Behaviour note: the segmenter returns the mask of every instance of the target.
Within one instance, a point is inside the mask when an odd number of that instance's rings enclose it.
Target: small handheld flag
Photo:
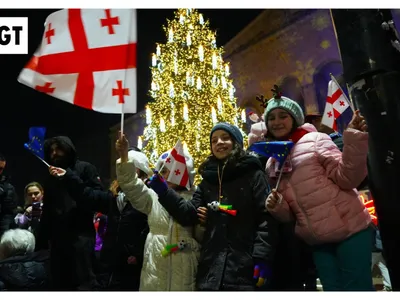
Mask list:
[[[44,141],[45,137],[46,129],[45,127],[31,127],[28,132],[29,138],[29,142],[25,143],[24,146],[25,148],[37,157],[44,163],[49,167],[50,167],[48,163],[44,161]]]
[[[276,190],[278,189],[282,175],[283,171],[283,165],[290,152],[294,145],[293,141],[274,141],[272,142],[260,142],[252,144],[249,150],[253,151],[268,158],[271,157],[275,158],[279,163],[280,172],[276,186]]]
[[[291,141],[274,141],[272,142],[259,142],[255,143],[250,146],[249,150],[266,157],[268,158],[272,157],[275,158],[279,163],[281,167],[295,144]]]

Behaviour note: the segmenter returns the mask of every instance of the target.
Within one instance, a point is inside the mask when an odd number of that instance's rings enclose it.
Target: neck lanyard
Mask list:
[[[221,175],[220,174],[220,165],[218,165],[218,172],[219,188],[219,201],[221,201],[223,197],[222,194],[222,180],[224,171],[226,164],[226,162],[225,162],[222,168]]]

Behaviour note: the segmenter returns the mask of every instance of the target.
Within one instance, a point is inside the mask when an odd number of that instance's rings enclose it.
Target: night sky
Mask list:
[[[59,9],[49,9],[11,10],[1,9],[0,17],[29,17],[29,55],[0,55],[0,89],[1,93],[0,122],[0,152],[7,157],[7,165],[5,174],[9,176],[19,195],[22,199],[23,188],[30,181],[42,181],[43,176],[47,176],[47,170],[44,164],[23,148],[23,144],[28,141],[28,129],[32,126],[47,126],[47,137],[58,135],[68,135],[76,145],[79,157],[94,164],[106,182],[109,176],[110,153],[109,128],[120,122],[120,115],[103,114],[83,109],[36,91],[17,82],[17,78],[21,70],[33,54],[39,44],[43,34],[46,16]],[[137,64],[138,72],[138,111],[142,110],[149,99],[148,92],[150,85],[150,56],[155,50],[155,42],[165,42],[166,38],[162,28],[167,18],[172,19],[174,10],[168,9],[138,9],[138,22]],[[255,18],[262,10],[244,9],[199,9],[206,19],[210,20],[211,29],[217,30],[217,46],[223,46]]]

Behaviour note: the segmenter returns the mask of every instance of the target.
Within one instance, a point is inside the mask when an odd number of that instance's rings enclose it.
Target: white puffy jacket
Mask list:
[[[117,179],[120,186],[134,208],[148,216],[149,233],[146,240],[144,251],[144,259],[141,274],[140,287],[140,291],[194,291],[195,287],[197,268],[200,251],[200,247],[198,243],[194,238],[194,227],[183,227],[174,220],[158,201],[158,195],[151,189],[146,186],[136,175],[136,167],[131,159],[126,163],[120,163],[120,159],[117,162]],[[177,243],[182,240],[189,244],[187,248],[164,257],[160,254],[166,245]],[[193,193],[185,192],[180,195],[189,201]]]

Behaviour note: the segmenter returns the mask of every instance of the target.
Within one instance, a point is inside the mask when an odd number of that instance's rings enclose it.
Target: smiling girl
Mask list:
[[[283,222],[295,221],[295,233],[312,247],[314,261],[325,291],[373,291],[371,271],[371,233],[369,226],[371,219],[366,209],[359,198],[356,188],[366,176],[367,170],[368,136],[367,127],[364,119],[357,110],[343,135],[344,147],[342,153],[327,134],[318,132],[314,126],[304,122],[304,116],[301,108],[294,100],[281,96],[277,96],[269,101],[265,111],[265,120],[268,130],[267,137],[271,140],[283,141],[290,140],[295,143],[288,159],[289,166],[282,178],[278,191],[273,190],[266,203],[266,207],[272,214]],[[266,168],[268,174],[272,181],[276,177],[278,168],[274,159],[269,159]]]
[[[203,178],[191,200],[186,201],[170,188],[162,177],[158,174],[152,177],[150,185],[158,195],[159,201],[170,214],[183,226],[194,225],[198,222],[197,214],[200,207],[209,207],[205,224],[205,229],[198,269],[196,283],[197,289],[202,291],[221,290],[255,290],[257,279],[262,278],[258,282],[259,286],[263,286],[264,279],[269,277],[269,269],[275,250],[276,228],[276,222],[269,213],[265,212],[264,204],[270,190],[260,163],[256,157],[245,153],[243,149],[243,136],[237,127],[227,123],[219,123],[211,130],[210,137],[211,154],[199,168],[199,172]]]

